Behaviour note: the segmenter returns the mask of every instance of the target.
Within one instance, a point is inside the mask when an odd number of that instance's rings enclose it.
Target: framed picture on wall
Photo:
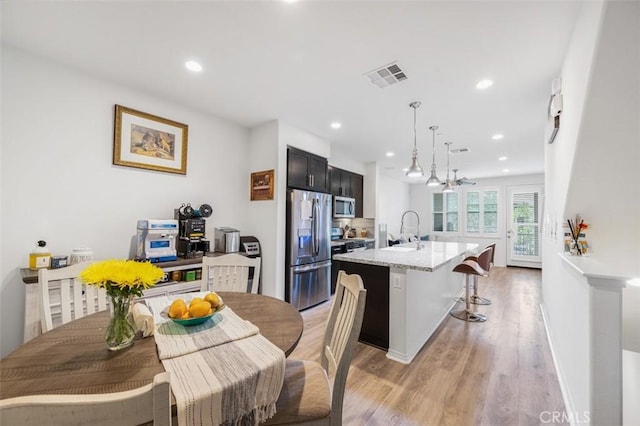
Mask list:
[[[115,104],[115,118],[113,164],[144,169],[181,174],[185,175],[187,168],[188,125]]]
[[[263,171],[251,173],[251,201],[260,200],[272,200],[274,197],[274,170],[269,170],[267,171]]]

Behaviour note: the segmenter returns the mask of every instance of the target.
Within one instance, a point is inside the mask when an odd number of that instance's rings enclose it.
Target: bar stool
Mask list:
[[[486,275],[487,272],[481,268],[477,262],[473,260],[465,260],[454,267],[453,272],[456,272],[465,274],[465,309],[450,312],[450,315],[458,319],[470,322],[482,322],[487,320],[486,316],[475,312],[471,311],[470,306],[470,282],[479,275]]]
[[[470,256],[464,259],[467,260],[472,260],[476,261],[481,268],[486,271],[485,277],[489,275],[490,269],[493,263],[494,254],[495,248],[495,242],[485,248],[478,256]],[[473,294],[470,298],[470,303],[481,305],[491,305],[491,300],[478,296],[478,276],[473,276]]]

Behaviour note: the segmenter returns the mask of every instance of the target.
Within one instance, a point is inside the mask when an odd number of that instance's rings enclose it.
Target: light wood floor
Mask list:
[[[541,412],[564,411],[564,406],[540,311],[541,271],[532,269],[493,267],[489,278],[481,278],[479,285],[479,294],[492,300],[492,305],[477,307],[478,312],[486,314],[489,319],[483,323],[468,323],[448,316],[409,366],[386,359],[384,351],[358,342],[350,370],[345,395],[343,418],[344,425],[510,425],[542,425]],[[289,358],[318,359],[319,346],[330,304],[326,303],[302,312],[305,328],[300,343]],[[548,420],[551,416],[545,413],[542,418]]]

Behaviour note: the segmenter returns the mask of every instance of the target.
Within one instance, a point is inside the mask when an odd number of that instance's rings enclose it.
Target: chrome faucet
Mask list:
[[[411,213],[415,214],[417,221],[417,250],[421,250],[420,238],[420,234],[419,229],[420,219],[419,215],[416,211],[412,210],[409,210],[404,212],[402,216],[400,232],[402,235],[404,226],[404,221],[406,214]]]

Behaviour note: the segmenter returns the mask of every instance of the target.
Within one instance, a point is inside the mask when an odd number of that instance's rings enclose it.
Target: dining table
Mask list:
[[[108,351],[104,338],[110,315],[109,311],[102,311],[67,323],[40,335],[20,346],[0,361],[0,399],[29,395],[48,394],[84,394],[117,392],[134,389],[152,383],[154,375],[165,371],[158,355],[156,344],[153,337],[138,337],[130,347],[116,351]],[[288,303],[276,298],[259,294],[228,292],[218,292],[227,307],[231,307],[236,314],[259,328],[259,333],[284,352],[287,357],[296,347],[303,332],[303,320],[297,309]]]

